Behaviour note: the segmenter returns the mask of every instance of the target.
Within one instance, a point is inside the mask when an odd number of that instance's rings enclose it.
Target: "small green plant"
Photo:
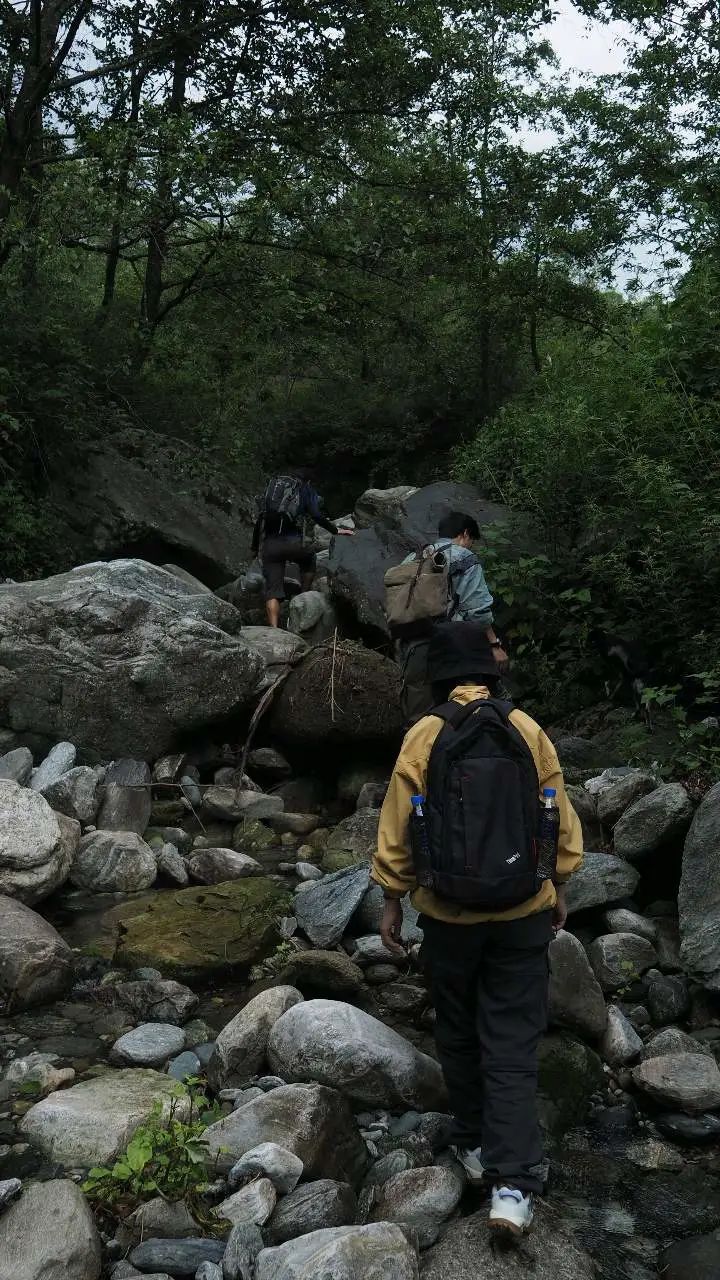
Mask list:
[[[663,770],[667,775],[698,786],[702,790],[720,779],[720,730],[714,717],[691,721],[686,710],[677,701],[680,691],[680,685],[644,689],[643,702],[650,711],[659,710],[669,713],[674,733],[674,741]],[[699,711],[705,706],[716,705],[720,694],[720,672],[717,668],[691,677],[698,685],[699,692],[695,701]]]
[[[112,1213],[124,1214],[139,1204],[156,1196],[161,1196],[171,1201],[184,1199],[192,1202],[208,1187],[207,1164],[207,1145],[202,1136],[207,1126],[219,1117],[219,1109],[208,1101],[197,1078],[193,1078],[185,1085],[179,1084],[166,1113],[159,1101],[146,1123],[138,1128],[123,1154],[112,1166],[92,1168],[82,1188],[90,1201]]]
[[[297,952],[291,941],[282,941],[267,959],[259,964],[252,967],[250,971],[250,978],[252,982],[260,981],[267,977],[275,975],[283,970],[291,958]]]

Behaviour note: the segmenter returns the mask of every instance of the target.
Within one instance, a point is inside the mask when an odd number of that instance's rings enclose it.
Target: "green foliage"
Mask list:
[[[218,1110],[211,1106],[198,1080],[189,1080],[186,1087],[179,1084],[166,1115],[160,1102],[156,1105],[148,1121],[138,1128],[122,1156],[110,1167],[95,1167],[90,1170],[83,1189],[90,1201],[110,1211],[127,1210],[158,1195],[170,1200],[184,1199],[192,1202],[207,1186],[207,1145],[203,1139],[204,1130],[218,1117]]]
[[[256,982],[273,975],[280,973],[295,953],[295,949],[290,941],[282,941],[268,958],[260,964],[252,967],[250,971],[251,981]]]

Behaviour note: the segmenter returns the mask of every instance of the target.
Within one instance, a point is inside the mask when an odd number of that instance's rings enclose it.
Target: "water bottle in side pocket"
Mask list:
[[[537,842],[538,858],[537,876],[539,881],[555,880],[559,842],[560,814],[554,788],[543,788],[539,821]]]
[[[431,865],[428,834],[424,811],[425,797],[421,795],[415,795],[411,797],[410,832],[410,843],[417,882],[421,887],[432,888],[434,883]]]

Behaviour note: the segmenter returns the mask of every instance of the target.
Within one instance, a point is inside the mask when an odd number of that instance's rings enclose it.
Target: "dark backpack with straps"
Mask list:
[[[512,704],[494,699],[481,699],[465,706],[452,702],[431,711],[446,722],[433,746],[428,766],[424,840],[413,840],[417,882],[447,900],[465,907],[491,911],[513,907],[534,896],[540,887],[536,842],[539,814],[539,781],[532,753],[518,730],[508,721]]]
[[[265,516],[272,514],[282,517],[287,517],[289,521],[296,522],[301,513],[303,505],[304,487],[303,483],[299,478],[289,475],[276,475],[270,480],[266,489],[263,501],[263,512]]]

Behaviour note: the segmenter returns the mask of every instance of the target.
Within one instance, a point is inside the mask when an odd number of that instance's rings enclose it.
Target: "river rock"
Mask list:
[[[167,1076],[153,1070],[129,1068],[105,1073],[53,1094],[31,1107],[20,1123],[20,1130],[26,1139],[36,1145],[48,1159],[70,1168],[109,1164],[123,1151],[138,1126],[147,1120],[157,1102],[161,1102],[167,1111],[177,1083]]]
[[[258,876],[214,886],[193,888],[158,895],[137,914],[123,916],[115,960],[130,969],[148,965],[180,980],[202,980],[238,965],[251,965],[270,945],[277,932],[276,922],[285,912],[287,898],[281,887],[271,878]]]
[[[116,983],[113,988],[113,994],[118,1005],[136,1018],[148,1023],[168,1023],[181,1026],[197,1008],[200,999],[188,987],[173,980],[159,979],[146,979]]]
[[[167,881],[180,887],[186,887],[189,883],[189,875],[185,861],[176,846],[170,843],[165,843],[154,849],[158,873],[162,877]]]
[[[280,782],[292,776],[292,768],[285,757],[277,750],[271,747],[261,747],[250,751],[248,758],[248,768],[251,775],[256,774],[264,781],[272,783]]]
[[[369,865],[363,864],[340,870],[311,885],[295,898],[294,912],[300,928],[316,946],[324,948],[331,947],[341,940],[349,922],[360,904],[369,886]]]
[[[614,830],[614,849],[616,854],[630,862],[640,861],[672,840],[684,835],[690,825],[693,814],[693,803],[681,783],[669,783],[657,787],[653,791],[637,800],[627,809],[617,823]]]
[[[549,1018],[550,1024],[578,1032],[593,1039],[603,1036],[607,1022],[607,1013],[602,992],[581,942],[573,934],[561,929],[550,945],[550,1009]]]
[[[54,812],[42,796],[12,781],[0,781],[0,892],[30,905],[37,903],[51,894],[65,882],[78,847],[80,829],[77,823]]]
[[[83,744],[83,749],[105,759],[133,755],[152,760],[172,748],[178,735],[250,705],[263,675],[262,659],[226,627],[237,627],[236,611],[215,596],[195,594],[190,586],[163,570],[139,560],[118,560],[85,565],[43,581],[0,585],[0,721],[15,729],[57,739],[67,736]]]
[[[645,976],[646,992],[646,1001],[653,1023],[657,1026],[667,1025],[683,1019],[690,1010],[690,998],[687,978],[679,975],[666,975],[655,969],[650,969]]]
[[[184,1032],[175,1025],[158,1023],[145,1023],[122,1036],[115,1042],[111,1051],[111,1058],[115,1063],[150,1067],[161,1066],[184,1048],[185,1042]]]
[[[442,1074],[437,1062],[420,1052],[400,1035],[363,1011],[338,1001],[314,1000],[295,1005],[274,1024],[268,1041],[268,1059],[272,1070],[290,1082],[317,1081],[336,1089],[356,1102],[401,1109],[442,1110],[446,1099]]]
[[[26,747],[18,747],[0,757],[0,781],[12,781],[26,787],[30,780],[33,769],[33,757],[31,751]]]
[[[371,884],[351,921],[351,931],[358,935],[379,934],[384,907],[384,895],[380,886]],[[402,929],[402,939],[408,943],[422,942],[423,935],[418,926],[419,916],[407,895],[401,900],[403,918]]]
[[[141,1205],[125,1219],[125,1224],[132,1232],[136,1239],[161,1238],[181,1239],[196,1236],[197,1225],[184,1201],[169,1201],[161,1196]]]
[[[712,990],[720,992],[720,781],[707,792],[696,813],[684,846],[679,894],[680,931],[682,942],[682,959],[688,970],[697,980]]]
[[[569,914],[615,902],[632,895],[640,879],[638,871],[621,858],[602,853],[586,852],[581,868],[571,876],[566,888],[566,897]]]
[[[664,1113],[655,1118],[656,1127],[666,1136],[673,1141],[691,1145],[703,1145],[714,1144],[720,1141],[720,1116],[707,1114],[691,1116],[680,1113]]]
[[[338,1092],[317,1084],[278,1087],[255,1098],[208,1128],[204,1136],[208,1146],[208,1161],[222,1173],[228,1173],[243,1155],[265,1142],[274,1142],[292,1152],[304,1163],[304,1176],[311,1180],[324,1176],[358,1185],[367,1164],[367,1152],[348,1105]]]
[[[269,1035],[276,1021],[295,1005],[303,1001],[302,993],[293,986],[281,985],[259,993],[222,1029],[217,1038],[213,1054],[208,1065],[208,1078],[216,1090],[242,1086],[247,1080],[261,1072],[265,1061]]]
[[[149,1239],[136,1246],[129,1255],[130,1264],[143,1274],[169,1274],[177,1280],[194,1280],[197,1272],[202,1263],[207,1262],[221,1263],[225,1249],[224,1241],[196,1237],[178,1240],[161,1238]]]
[[[57,781],[74,766],[77,753],[76,747],[70,742],[59,742],[51,750],[32,775],[29,786],[32,790],[42,793],[45,789]]]
[[[604,920],[609,933],[630,933],[643,937],[655,945],[658,935],[657,922],[625,908],[613,908],[605,913]]]
[[[219,848],[208,848],[195,851],[187,861],[187,868],[192,879],[203,884],[217,884],[245,878],[262,872],[261,864],[249,855],[229,849]]]
[[[212,786],[205,791],[203,802],[203,810],[207,815],[229,822],[236,822],[242,819],[253,820],[267,819],[283,812],[284,804],[282,797],[275,795],[265,795],[261,792],[225,786]]]
[[[53,1064],[57,1059],[58,1055],[54,1053],[43,1053],[35,1051],[24,1057],[14,1058],[5,1072],[3,1079],[15,1089],[27,1083],[35,1086],[34,1098],[43,1097],[69,1083],[75,1080],[75,1071],[71,1068],[56,1068]]]
[[[397,955],[386,948],[379,934],[371,934],[353,939],[353,949],[352,953],[355,963],[359,965],[392,964],[401,967],[407,965],[407,957],[403,955]]]
[[[424,1280],[518,1280],[528,1274],[535,1280],[595,1280],[597,1273],[592,1259],[570,1239],[561,1226],[557,1214],[537,1204],[532,1231],[522,1246],[521,1258],[515,1249],[497,1250],[487,1229],[487,1211],[483,1210],[451,1223],[441,1241],[426,1254],[422,1275]]]
[[[255,1273],[255,1265],[263,1246],[263,1236],[255,1223],[241,1223],[234,1226],[230,1233],[223,1258],[221,1274],[211,1280],[253,1280]],[[195,1280],[204,1280],[199,1271]]]
[[[304,639],[291,631],[262,625],[242,627],[240,634],[245,643],[256,652],[263,662],[265,674],[260,688],[261,692],[268,688],[289,671],[307,650],[307,645]]]
[[[666,1248],[660,1256],[658,1268],[664,1280],[716,1280],[720,1275],[720,1228],[707,1235],[683,1240]]]
[[[349,866],[371,860],[377,850],[378,833],[380,814],[380,809],[362,809],[345,819],[332,830],[328,839],[323,856],[323,866],[328,870],[337,871],[342,865]]]
[[[230,1186],[234,1188],[259,1175],[270,1180],[279,1195],[284,1196],[293,1191],[303,1174],[303,1165],[301,1160],[293,1153],[273,1142],[266,1142],[244,1154],[231,1170],[228,1179]]]
[[[358,1212],[357,1199],[351,1186],[345,1182],[336,1182],[329,1179],[323,1179],[302,1184],[281,1200],[263,1233],[268,1245],[278,1245],[315,1231],[354,1223]]]
[[[654,1035],[644,1044],[641,1057],[643,1061],[650,1058],[671,1055],[685,1054],[713,1056],[712,1050],[710,1046],[694,1038],[677,1027],[666,1027]]]
[[[238,1190],[221,1202],[214,1211],[214,1217],[228,1221],[234,1226],[246,1223],[252,1223],[261,1227],[269,1220],[277,1201],[277,1193],[274,1185],[267,1177],[261,1177]]]
[[[305,995],[354,995],[365,986],[363,971],[342,951],[299,951],[292,955],[279,976],[282,982],[297,988]]]
[[[586,1121],[595,1094],[605,1086],[605,1077],[601,1058],[584,1043],[564,1033],[551,1033],[542,1039],[538,1052],[539,1074],[538,1099],[540,1119],[544,1129],[555,1138],[563,1138],[568,1130]]]
[[[704,1055],[683,1053],[650,1058],[633,1069],[632,1075],[636,1087],[667,1108],[677,1107],[691,1115],[720,1109],[720,1069],[715,1061]]]
[[[303,747],[341,746],[377,741],[399,744],[402,733],[402,719],[400,707],[400,669],[394,662],[378,653],[343,639],[336,646],[330,642],[311,651],[294,668],[276,695],[272,713],[271,730],[280,740]]]
[[[148,827],[152,808],[151,771],[147,762],[128,758],[115,761],[107,768],[96,825],[100,829],[112,831],[131,831],[142,836]]]
[[[643,1048],[643,1042],[624,1013],[615,1005],[610,1005],[607,1012],[608,1024],[599,1050],[605,1061],[614,1067],[624,1066],[639,1057]]]
[[[320,1276],[340,1280],[418,1280],[417,1255],[399,1226],[387,1223],[373,1223],[362,1226],[342,1226],[314,1232],[274,1248],[265,1249],[258,1258],[256,1280],[319,1280]]]
[[[605,828],[612,829],[626,811],[639,799],[657,789],[658,781],[651,773],[641,770],[633,770],[611,782],[596,795],[598,817]]]
[[[399,528],[407,516],[406,501],[418,492],[418,488],[407,485],[400,485],[386,489],[367,489],[355,503],[354,515],[357,528],[367,528],[379,522],[390,528]]]
[[[71,770],[42,790],[42,794],[53,810],[77,821],[84,826],[95,822],[98,806],[98,776],[94,769],[87,766],[79,766]]]
[[[0,895],[0,994],[7,1010],[22,1009],[59,998],[72,983],[72,951],[52,926],[28,907],[12,898]]]
[[[21,1198],[7,1208],[0,1218],[0,1275],[5,1280],[98,1280],[101,1268],[101,1241],[90,1209],[81,1191],[72,1181],[61,1179],[27,1185]]]
[[[150,887],[157,877],[157,862],[152,850],[137,833],[121,831],[96,831],[86,834],[80,841],[78,852],[71,867],[70,880],[78,887],[97,893],[109,892],[134,893]]]
[[[382,1187],[372,1213],[373,1221],[388,1221],[411,1227],[417,1231],[420,1248],[427,1248],[436,1241],[442,1225],[457,1207],[464,1189],[464,1181],[454,1175],[447,1169],[432,1165],[424,1168],[410,1169],[389,1179]]]
[[[289,631],[303,638],[307,643],[314,645],[332,637],[338,625],[337,615],[330,600],[321,591],[311,590],[300,593],[292,598],[289,605],[287,626]]]
[[[589,959],[599,983],[604,992],[615,992],[630,985],[634,982],[656,963],[657,957],[653,946],[645,939],[633,934],[615,933],[600,936],[589,947]]]
[[[318,815],[286,812],[268,818],[268,826],[279,835],[290,834],[300,837],[306,837],[316,830],[319,824]]]

